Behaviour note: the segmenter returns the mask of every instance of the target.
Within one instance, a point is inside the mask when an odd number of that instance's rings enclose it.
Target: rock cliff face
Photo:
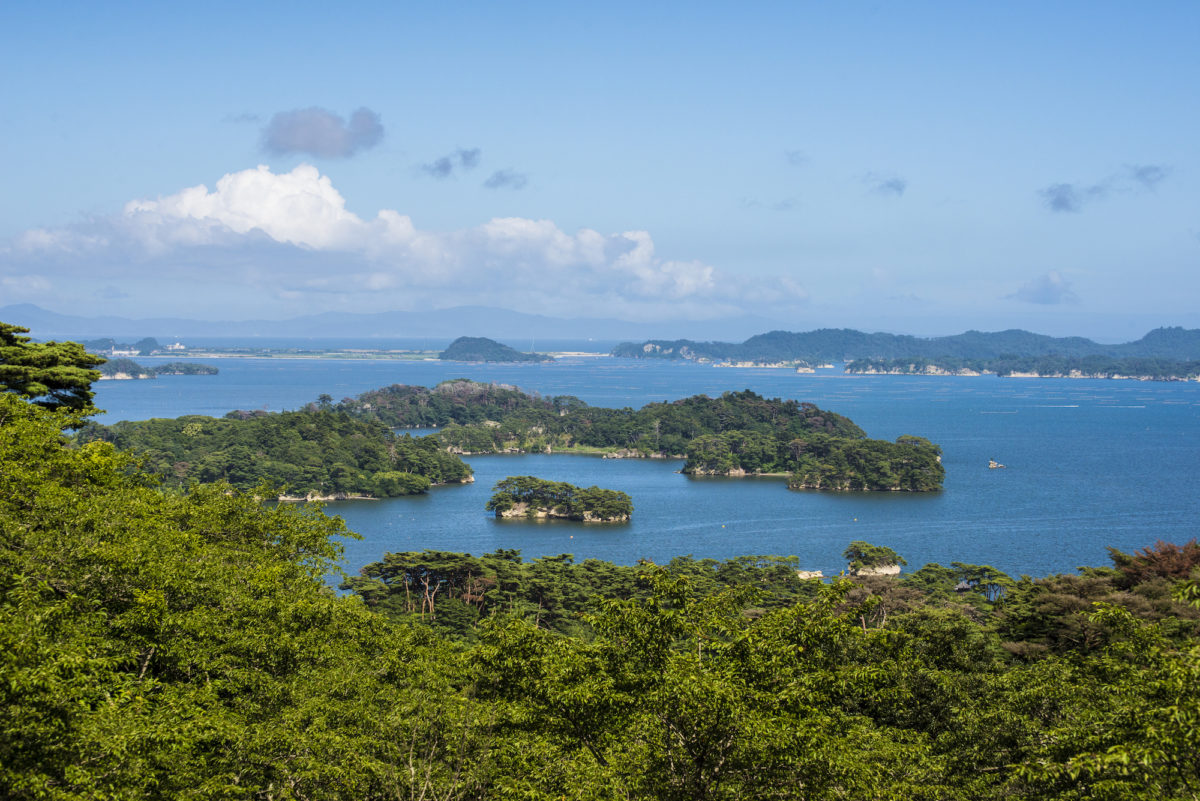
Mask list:
[[[896,576],[900,574],[902,568],[898,565],[895,564],[891,565],[884,565],[873,567],[864,567],[849,571],[851,576],[861,577],[866,576]]]
[[[740,467],[724,470],[697,468],[685,471],[687,475],[698,476],[744,477],[749,475],[746,470]]]
[[[645,453],[632,449],[624,448],[602,454],[603,459],[647,458],[654,459],[682,459],[687,457],[683,454],[670,454],[663,452],[657,452]]]
[[[517,503],[508,510],[496,510],[496,516],[500,518],[549,519],[564,519],[577,520],[585,522],[625,522],[630,519],[630,515],[621,515],[610,517],[601,517],[589,512],[584,512],[582,517],[570,514],[559,508],[537,507],[531,508],[527,503]]]

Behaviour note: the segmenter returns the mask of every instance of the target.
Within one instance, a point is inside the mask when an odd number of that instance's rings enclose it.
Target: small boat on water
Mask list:
[[[1006,465],[1000,463],[993,459],[990,459],[988,465],[989,469],[1002,469],[1006,468]]]

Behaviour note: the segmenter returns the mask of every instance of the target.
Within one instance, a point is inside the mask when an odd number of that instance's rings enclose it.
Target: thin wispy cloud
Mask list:
[[[379,114],[365,107],[353,112],[348,121],[336,114],[323,108],[310,108],[275,113],[263,131],[263,149],[275,155],[303,154],[322,158],[347,158],[379,144],[385,133]]]
[[[904,194],[908,186],[908,181],[901,177],[889,174],[869,173],[863,179],[869,190],[876,194],[893,197],[899,197]]]
[[[96,292],[95,296],[102,300],[121,300],[131,297],[128,293],[118,287],[111,285],[106,285]]]
[[[789,197],[773,202],[765,202],[754,199],[747,199],[743,198],[740,202],[741,208],[752,209],[765,209],[777,212],[784,212],[789,211],[797,207],[798,202],[794,197]]]
[[[473,148],[467,149],[459,148],[453,152],[421,166],[421,171],[430,176],[439,179],[451,178],[456,172],[472,170],[479,165],[482,155],[481,148]]]
[[[1146,164],[1142,165],[1128,165],[1117,173],[1093,183],[1074,183],[1062,182],[1049,185],[1038,192],[1044,204],[1050,211],[1058,213],[1078,213],[1094,201],[1103,200],[1114,194],[1152,192],[1168,177],[1170,170],[1166,165]]]
[[[808,163],[809,160],[807,156],[803,151],[797,150],[789,150],[784,153],[784,157],[787,163],[792,166],[802,166]]]
[[[1153,190],[1168,176],[1168,170],[1162,165],[1135,165],[1127,168],[1129,177],[1136,183],[1148,190]]]
[[[484,187],[490,189],[504,189],[519,190],[524,188],[528,182],[528,175],[509,169],[503,169],[493,172],[483,183]]]
[[[1056,212],[1078,212],[1082,207],[1082,196],[1080,190],[1071,184],[1063,183],[1049,185],[1038,192],[1050,210]]]
[[[1065,279],[1056,271],[1050,271],[1045,274],[1034,279],[1021,286],[1017,291],[1005,297],[1007,298],[1040,305],[1049,305],[1072,304],[1078,303],[1078,297],[1073,290],[1070,282]]]

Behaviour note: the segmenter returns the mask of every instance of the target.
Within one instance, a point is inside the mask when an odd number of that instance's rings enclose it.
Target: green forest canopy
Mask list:
[[[315,408],[285,413],[233,412],[222,419],[200,416],[118,423],[108,426],[88,422],[76,436],[80,443],[102,440],[139,455],[146,470],[162,477],[169,485],[182,487],[194,481],[206,482],[223,481],[247,491],[263,483],[295,495],[366,495],[388,497],[425,492],[431,485],[470,480],[471,470],[460,458],[445,451],[434,437],[397,436],[381,423],[325,408]]]
[[[687,458],[684,473],[721,475],[777,473],[790,476],[789,485],[796,489],[931,491],[940,489],[944,476],[939,447],[918,436],[901,436],[895,443],[867,439],[865,432],[846,417],[795,400],[767,399],[751,391],[727,392],[716,398],[699,395],[671,402],[651,403],[637,410],[593,407],[572,396],[538,397],[509,386],[484,384],[461,379],[444,382],[433,388],[394,385],[344,400],[337,408],[394,426],[439,426],[438,438],[446,447],[463,454],[572,450],[596,453]]]
[[[1160,544],[1075,575],[1013,580],[984,565],[927,566],[901,579],[799,581],[794,560],[753,557],[620,566],[562,555],[525,562],[511,550],[480,557],[432,552],[389,555],[349,582],[356,595],[338,598],[324,584],[338,556],[342,523],[313,508],[264,503],[221,482],[171,493],[153,485],[128,457],[102,441],[69,448],[61,432],[80,420],[0,393],[0,694],[0,793],[11,799],[302,798],[775,799],[781,795],[819,799],[1194,799],[1200,782],[1200,641],[1197,637],[1199,546]]]
[[[47,408],[91,409],[94,395],[90,386],[101,376],[96,368],[106,360],[85,351],[81,344],[74,342],[53,342],[37,343],[25,335],[29,329],[0,321],[0,392],[14,393]]]

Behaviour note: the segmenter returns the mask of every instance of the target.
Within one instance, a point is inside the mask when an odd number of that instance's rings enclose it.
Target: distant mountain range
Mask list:
[[[0,307],[0,320],[27,327],[36,339],[106,337],[132,339],[154,336],[161,339],[196,338],[294,338],[298,339],[363,338],[397,339],[430,337],[451,340],[460,336],[485,336],[519,342],[528,339],[596,339],[614,341],[666,336],[710,335],[715,330],[748,336],[779,323],[759,317],[722,318],[718,321],[635,322],[604,318],[567,319],[487,307],[459,307],[426,311],[369,313],[330,312],[282,320],[226,321],[205,321],[177,318],[132,319],[113,316],[85,317],[55,313],[28,303]]]
[[[206,321],[177,318],[132,319],[114,316],[87,317],[55,313],[29,303],[0,307],[0,320],[28,327],[35,339],[92,339],[106,337],[129,340],[151,337],[167,340],[184,338],[233,339],[406,339],[425,338],[451,340],[461,336],[486,337],[524,344],[525,340],[595,340],[622,341],[611,353],[621,357],[751,362],[825,362],[864,359],[944,358],[991,359],[1006,356],[1145,357],[1185,361],[1200,359],[1200,329],[1158,328],[1136,341],[1122,344],[1103,344],[1081,337],[1054,337],[1017,329],[991,333],[976,331],[931,338],[843,329],[820,329],[801,333],[776,330],[752,336],[748,334],[779,323],[756,317],[725,318],[718,321],[678,321],[634,322],[601,318],[567,319],[487,307],[459,307],[429,311],[369,313],[330,312],[275,321]],[[749,338],[741,343],[659,338],[708,334],[717,331],[745,332]]]
[[[795,362],[819,363],[863,359],[953,358],[964,359],[992,359],[1004,356],[1126,357],[1144,357],[1185,361],[1200,359],[1200,329],[1157,328],[1135,342],[1105,345],[1080,337],[1053,337],[1016,329],[991,333],[971,331],[951,336],[927,338],[880,333],[867,333],[850,329],[823,329],[800,333],[773,331],[751,337],[742,343],[700,342],[683,339],[623,343],[612,350],[613,355],[631,358],[673,359],[762,363]]]

